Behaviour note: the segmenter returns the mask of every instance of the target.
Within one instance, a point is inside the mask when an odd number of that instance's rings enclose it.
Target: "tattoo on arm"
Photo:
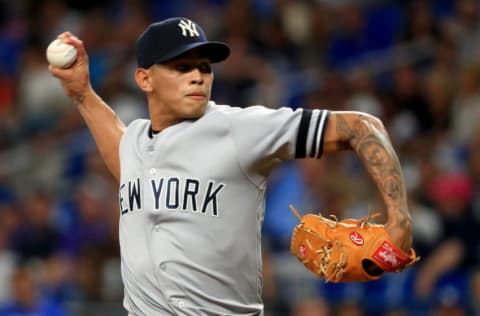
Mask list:
[[[84,95],[78,95],[73,98],[74,105],[75,104],[77,106],[83,104],[85,97]]]
[[[336,130],[342,139],[348,139],[350,148],[354,150],[377,185],[388,208],[399,210],[401,217],[401,226],[408,225],[408,215],[404,180],[399,161],[397,156],[383,128],[365,119],[361,118],[355,121],[354,126],[350,126],[343,116],[338,115]],[[344,143],[338,146],[345,148]]]

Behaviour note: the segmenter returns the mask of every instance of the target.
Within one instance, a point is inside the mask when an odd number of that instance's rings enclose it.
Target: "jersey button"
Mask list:
[[[155,175],[157,172],[158,171],[154,168],[152,168],[149,170],[149,174],[151,175]]]
[[[155,232],[159,232],[160,230],[160,226],[159,225],[155,225],[154,228]]]
[[[161,263],[160,265],[159,263],[159,269],[163,271],[167,270],[166,269],[166,267],[165,263]]]
[[[185,302],[182,300],[181,299],[178,303],[178,306],[183,309],[185,306]]]

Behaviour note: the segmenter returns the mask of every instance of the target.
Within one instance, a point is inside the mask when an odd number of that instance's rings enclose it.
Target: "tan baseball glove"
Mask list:
[[[291,240],[291,252],[313,273],[324,278],[326,282],[354,282],[376,280],[380,278],[384,272],[398,272],[418,261],[415,251],[411,249],[409,253],[405,253],[392,242],[384,225],[371,223],[368,221],[380,214],[376,214],[360,219],[346,219],[339,222],[333,215],[331,220],[320,215],[310,214],[301,217],[296,209],[291,205],[290,207],[301,223],[294,228]]]

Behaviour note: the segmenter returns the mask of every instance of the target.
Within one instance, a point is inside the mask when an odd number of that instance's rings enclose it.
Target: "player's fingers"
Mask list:
[[[84,60],[88,60],[88,58],[86,50],[83,41],[78,38],[78,37],[67,31],[62,33],[57,37],[66,43],[72,45],[76,48],[77,52],[77,61],[79,62],[83,62]]]
[[[52,66],[54,65],[50,65],[49,64],[48,69],[53,76],[58,78],[60,79],[64,79],[66,78],[66,74],[65,71],[61,71],[64,69],[58,67]]]
[[[48,68],[51,74],[55,77],[63,81],[71,81],[72,79],[72,73],[70,68],[66,69],[60,68],[61,67],[56,67],[52,65],[49,65]]]
[[[58,35],[57,38],[67,43],[74,45],[74,43],[80,41],[78,37],[70,32],[66,31]]]

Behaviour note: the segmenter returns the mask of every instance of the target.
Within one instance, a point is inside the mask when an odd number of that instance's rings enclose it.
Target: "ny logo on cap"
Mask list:
[[[187,36],[187,30],[188,32],[190,37],[199,36],[200,36],[196,28],[195,22],[194,24],[191,20],[181,20],[178,25],[181,28],[183,37],[184,36]]]

